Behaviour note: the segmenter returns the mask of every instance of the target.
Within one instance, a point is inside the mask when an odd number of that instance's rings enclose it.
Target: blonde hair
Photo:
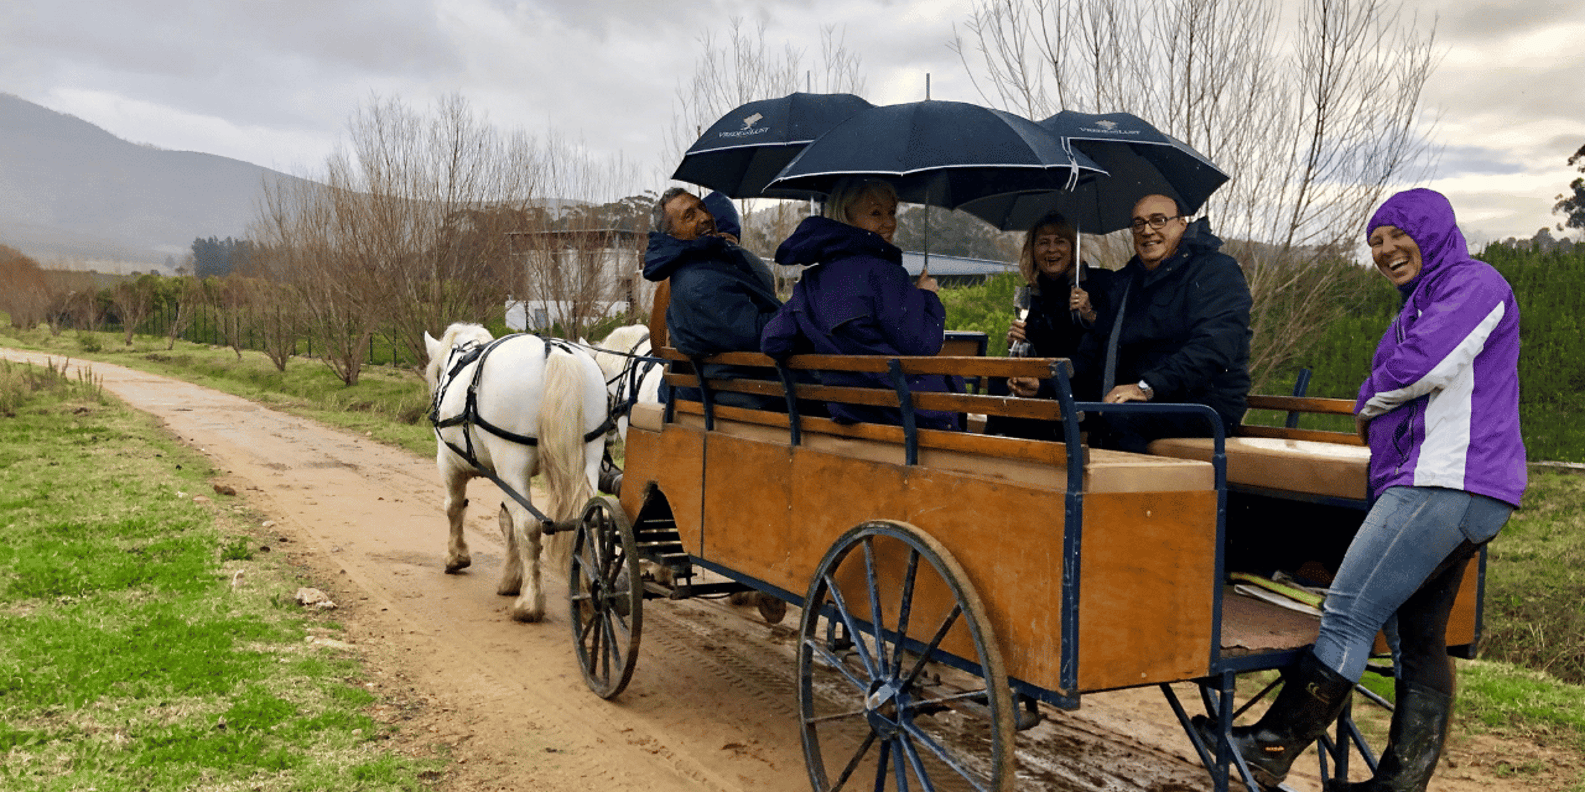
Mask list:
[[[1052,211],[1044,215],[1030,227],[1026,233],[1019,260],[1019,271],[1028,285],[1036,287],[1038,274],[1033,255],[1034,243],[1041,230],[1047,228],[1054,228],[1058,236],[1067,240],[1070,245],[1070,257],[1076,259],[1077,245],[1077,229],[1060,212]],[[1069,264],[1070,268],[1076,265],[1076,261],[1070,260]]]
[[[897,191],[891,183],[882,179],[871,177],[845,177],[837,182],[826,201],[822,216],[847,224],[853,224],[848,218],[848,211],[865,198],[872,195],[890,199],[894,203],[898,201]]]

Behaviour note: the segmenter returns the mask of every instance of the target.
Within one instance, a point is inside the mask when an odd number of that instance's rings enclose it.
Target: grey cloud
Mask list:
[[[1453,2],[1436,12],[1438,37],[1445,42],[1467,41],[1488,42],[1510,36],[1528,33],[1535,30],[1554,26],[1569,16],[1578,17],[1579,11],[1568,4],[1537,2],[1533,0],[1508,0],[1502,2],[1463,3]],[[1429,23],[1432,14],[1421,10],[1420,19]]]
[[[242,123],[281,122],[281,108],[267,96],[288,99],[303,89],[368,78],[378,81],[425,77],[456,70],[461,60],[440,35],[429,0],[359,0],[328,3],[297,0],[267,4],[195,4],[174,2],[98,3],[91,8],[42,0],[23,21],[14,20],[0,49],[0,70],[9,73],[19,63],[30,63],[33,82],[59,84],[67,74],[74,87],[111,92],[204,114],[217,114]]]

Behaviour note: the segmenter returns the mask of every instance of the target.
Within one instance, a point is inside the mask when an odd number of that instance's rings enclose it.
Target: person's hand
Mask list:
[[[1015,343],[1027,341],[1025,330],[1026,323],[1022,321],[1014,320],[1011,324],[1007,333],[1007,345],[1010,349]]]
[[[1102,400],[1106,403],[1119,403],[1135,401],[1149,401],[1148,397],[1138,388],[1137,384],[1130,383],[1114,387]]]
[[[1091,304],[1088,293],[1080,287],[1074,286],[1070,294],[1070,310],[1077,311],[1082,319],[1086,322],[1093,323],[1097,317],[1096,312]]]
[[[717,231],[713,235],[723,238],[734,244],[740,244],[738,237],[729,233]]]
[[[1356,414],[1355,417],[1356,432],[1359,438],[1367,445],[1369,444],[1369,425],[1370,419],[1361,414]]]
[[[1010,392],[1016,396],[1024,398],[1032,398],[1038,394],[1039,386],[1039,380],[1031,377],[1011,377],[1007,381]]]
[[[935,279],[929,275],[928,271],[923,271],[916,282],[916,286],[923,290],[934,293],[938,292],[938,285]]]

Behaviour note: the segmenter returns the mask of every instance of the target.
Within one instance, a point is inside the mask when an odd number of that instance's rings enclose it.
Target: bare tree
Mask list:
[[[541,307],[565,337],[574,339],[587,334],[591,325],[615,312],[618,303],[636,296],[633,282],[642,265],[642,253],[646,229],[640,227],[652,197],[632,196],[618,198],[621,188],[637,179],[633,168],[625,162],[594,157],[584,148],[553,134],[545,140],[540,187],[545,195],[581,197],[578,203],[528,214],[524,227],[511,235],[517,247],[519,270],[511,293],[530,307]]]
[[[125,346],[131,346],[133,336],[138,326],[152,314],[156,292],[156,284],[152,281],[158,276],[150,275],[141,275],[134,278],[117,283],[111,292],[111,301],[121,320]]]
[[[749,29],[742,17],[731,17],[724,40],[708,30],[699,37],[700,51],[691,80],[677,88],[673,122],[665,143],[672,162],[677,162],[703,131],[729,110],[745,103],[800,91],[863,93],[864,83],[860,55],[847,48],[842,31],[830,25],[821,29],[821,53],[817,62],[806,64],[804,52],[786,43],[779,52],[772,52],[767,43],[764,23]]]
[[[0,245],[0,311],[6,312],[13,326],[22,329],[30,329],[46,318],[54,296],[47,278],[35,260],[8,246]]]
[[[1347,301],[1341,279],[1329,277],[1328,263],[1351,257],[1369,213],[1392,186],[1422,177],[1436,157],[1422,122],[1421,92],[1435,65],[1434,28],[1403,17],[1397,4],[1383,0],[1306,0],[1286,38],[1280,6],[1254,0],[982,0],[954,46],[986,100],[1037,119],[1060,110],[1136,113],[1206,155],[1232,176],[1203,209],[1244,267],[1255,299],[1251,371],[1258,388],[1293,360]]]

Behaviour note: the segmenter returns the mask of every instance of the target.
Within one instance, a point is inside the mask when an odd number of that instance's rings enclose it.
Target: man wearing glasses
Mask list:
[[[1196,403],[1216,410],[1228,432],[1239,425],[1247,407],[1251,296],[1239,263],[1219,250],[1223,242],[1212,233],[1204,217],[1191,223],[1173,197],[1152,194],[1135,203],[1131,228],[1136,254],[1121,271],[1120,310],[1109,325],[1088,336],[1075,359],[1079,377],[1099,384],[1103,402]],[[1196,415],[1141,413],[1098,413],[1091,429],[1092,445],[1142,453],[1150,441],[1162,437],[1211,436],[1209,421]]]

